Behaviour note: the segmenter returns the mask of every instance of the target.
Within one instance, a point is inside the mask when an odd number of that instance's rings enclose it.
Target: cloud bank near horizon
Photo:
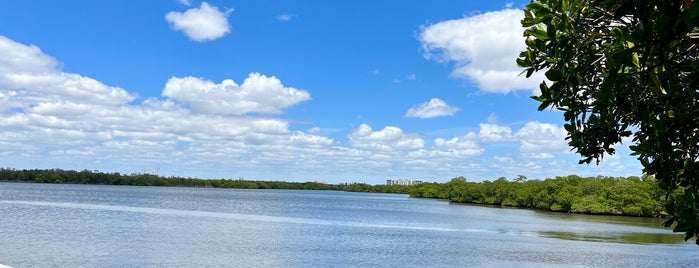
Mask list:
[[[569,174],[578,169],[574,161],[563,161],[559,159],[575,158],[567,149],[564,130],[559,126],[535,121],[527,122],[517,129],[491,122],[475,126],[475,130],[454,136],[432,137],[428,134],[408,132],[397,126],[382,126],[375,129],[367,123],[347,130],[345,136],[333,137],[322,135],[324,126],[313,126],[307,131],[295,130],[294,123],[282,117],[289,108],[312,100],[310,91],[285,85],[278,77],[252,72],[239,84],[232,79],[226,79],[219,83],[189,76],[171,78],[164,82],[161,98],[139,99],[136,93],[79,74],[63,72],[60,61],[44,53],[38,46],[23,44],[0,35],[0,154],[8,167],[23,168],[99,169],[106,171],[130,172],[157,167],[167,175],[236,178],[306,180],[356,180],[380,183],[389,178],[418,178],[442,180],[458,176],[468,176],[477,179],[494,179],[486,176],[495,168],[504,177],[524,173],[530,177],[548,173]],[[420,118],[448,115],[458,109],[438,99],[414,107],[413,115]],[[620,162],[612,159],[598,170],[624,169]]]

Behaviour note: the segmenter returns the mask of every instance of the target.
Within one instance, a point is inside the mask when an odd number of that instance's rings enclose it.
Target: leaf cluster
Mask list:
[[[554,108],[562,111],[569,145],[582,157],[580,163],[600,162],[606,154],[615,154],[614,146],[624,141],[633,141],[631,149],[643,165],[645,173],[655,176],[661,188],[670,194],[677,189],[682,189],[684,198],[670,198],[666,209],[671,216],[668,225],[678,222],[674,231],[685,232],[688,238],[699,234],[699,147],[699,5],[690,0],[649,1],[645,0],[540,0],[531,2],[525,9],[522,24],[525,28],[526,50],[521,52],[517,62],[527,76],[543,70],[548,80],[541,83],[539,95],[532,97],[541,103],[539,110]]]

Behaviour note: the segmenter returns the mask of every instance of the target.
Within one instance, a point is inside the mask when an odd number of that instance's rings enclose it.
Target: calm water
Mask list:
[[[682,242],[682,236],[660,227],[659,220],[621,217],[599,217],[451,204],[441,201],[409,198],[405,195],[350,193],[329,191],[250,190],[0,183],[0,263],[16,267],[527,267],[696,267],[699,263],[699,248],[692,242]]]

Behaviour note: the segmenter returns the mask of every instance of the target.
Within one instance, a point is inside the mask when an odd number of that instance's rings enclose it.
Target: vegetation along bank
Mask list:
[[[79,171],[56,169],[25,169],[21,170],[0,168],[0,181],[13,182],[60,183],[81,184],[188,187],[240,188],[245,189],[288,189],[311,190],[334,190],[358,192],[395,193],[409,194],[411,197],[443,199],[453,202],[527,208],[561,212],[592,214],[656,217],[663,216],[665,196],[652,176],[632,177],[581,177],[573,175],[542,180],[528,180],[522,176],[510,182],[504,177],[493,181],[471,182],[462,177],[455,178],[446,183],[425,183],[411,186],[399,185],[372,185],[361,183],[336,185],[312,182],[256,181],[249,180],[207,179],[172,177],[163,177],[150,174],[132,174],[128,175],[87,170]],[[673,198],[681,194],[681,189],[668,197]]]

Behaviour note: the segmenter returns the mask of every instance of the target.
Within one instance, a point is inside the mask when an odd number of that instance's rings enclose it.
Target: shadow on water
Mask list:
[[[494,209],[501,220],[487,228],[501,234],[530,236],[578,241],[635,244],[678,244],[691,243],[695,241],[684,241],[684,233],[673,233],[671,229],[662,226],[664,219],[659,218],[637,217],[610,215],[594,215],[552,212],[520,208],[504,207],[485,205],[450,203],[450,205],[458,205]]]
[[[625,233],[621,234],[605,233],[597,235],[593,234],[585,233],[542,231],[544,232],[538,232],[538,236],[543,237],[580,241],[599,242],[625,243],[634,244],[671,244],[688,243],[683,240],[683,234],[644,233]]]

